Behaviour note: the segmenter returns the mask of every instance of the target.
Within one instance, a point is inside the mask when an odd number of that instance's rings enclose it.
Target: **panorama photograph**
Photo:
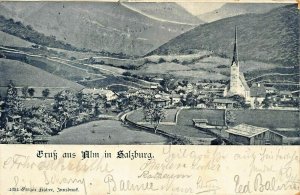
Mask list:
[[[265,3],[172,3],[86,2],[0,2],[0,144],[52,144],[133,145],[300,145],[299,94],[299,11],[296,4]]]

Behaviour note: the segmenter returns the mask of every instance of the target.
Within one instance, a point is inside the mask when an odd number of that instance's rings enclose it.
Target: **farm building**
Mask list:
[[[250,125],[246,124],[240,124],[227,130],[226,131],[229,135],[229,140],[236,143],[240,143],[246,145],[271,145],[269,144],[276,145],[281,145],[283,142],[283,138],[284,136],[269,129]]]

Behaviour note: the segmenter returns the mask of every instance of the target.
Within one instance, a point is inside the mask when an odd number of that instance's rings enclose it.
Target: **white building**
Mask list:
[[[84,88],[82,91],[83,94],[90,94],[94,96],[102,96],[106,97],[108,101],[114,100],[117,99],[117,95],[112,91],[107,89],[99,89],[93,88],[95,89]]]
[[[238,55],[237,44],[237,29],[235,29],[235,41],[234,46],[233,57],[231,65],[230,78],[230,84],[225,88],[224,92],[224,96],[227,97],[237,95],[241,96],[245,98],[246,102],[250,103],[250,89],[244,77],[243,73],[240,72],[239,69]]]

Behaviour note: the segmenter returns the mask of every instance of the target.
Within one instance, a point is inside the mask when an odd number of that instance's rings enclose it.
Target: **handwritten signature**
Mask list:
[[[250,193],[254,192],[277,191],[298,190],[299,192],[300,188],[300,181],[294,180],[286,180],[285,182],[279,181],[274,177],[268,178],[266,179],[261,173],[257,173],[253,180],[248,180],[244,183],[241,182],[241,178],[238,174],[234,176],[235,188],[235,192],[238,193]]]

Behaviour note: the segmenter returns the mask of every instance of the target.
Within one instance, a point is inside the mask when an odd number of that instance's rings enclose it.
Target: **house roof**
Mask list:
[[[171,97],[174,98],[181,98],[181,95],[179,94],[172,94]]]
[[[135,89],[132,89],[132,88],[128,90],[128,93],[135,93],[139,90]]]
[[[104,95],[109,93],[113,93],[113,91],[105,89],[96,89],[84,88],[82,91],[82,93],[87,94],[95,94]]]
[[[274,87],[265,87],[266,90],[272,90],[276,91],[277,89]]]
[[[201,94],[199,95],[198,95],[197,99],[207,98],[206,97],[208,96]]]
[[[255,84],[251,86],[250,91],[250,96],[253,97],[265,97],[266,95],[266,87],[265,89],[264,85],[260,84],[262,85],[257,85]]]
[[[156,98],[152,101],[157,102],[163,102],[170,101],[170,99],[165,97],[159,97],[161,98]]]
[[[265,132],[269,130],[270,129],[254,126],[246,124],[240,124],[227,130],[225,131],[232,134],[233,134],[242,136],[250,138],[254,136]]]
[[[239,135],[241,136],[250,138],[254,136],[258,135],[267,131],[269,131],[278,135],[282,136],[284,136],[276,132],[270,130],[266,128],[259,127],[246,124],[242,123],[244,124],[240,124],[225,131],[231,134]]]
[[[224,99],[220,98],[216,98],[218,99],[214,99],[213,102],[214,103],[230,104],[236,103],[236,102],[229,99],[225,99],[223,98]]]
[[[8,117],[12,118],[13,119],[17,119],[22,117],[18,115],[10,115]]]
[[[208,120],[206,119],[192,119],[194,123],[208,123]]]
[[[282,95],[291,95],[293,94],[289,91],[280,91],[279,94]]]

